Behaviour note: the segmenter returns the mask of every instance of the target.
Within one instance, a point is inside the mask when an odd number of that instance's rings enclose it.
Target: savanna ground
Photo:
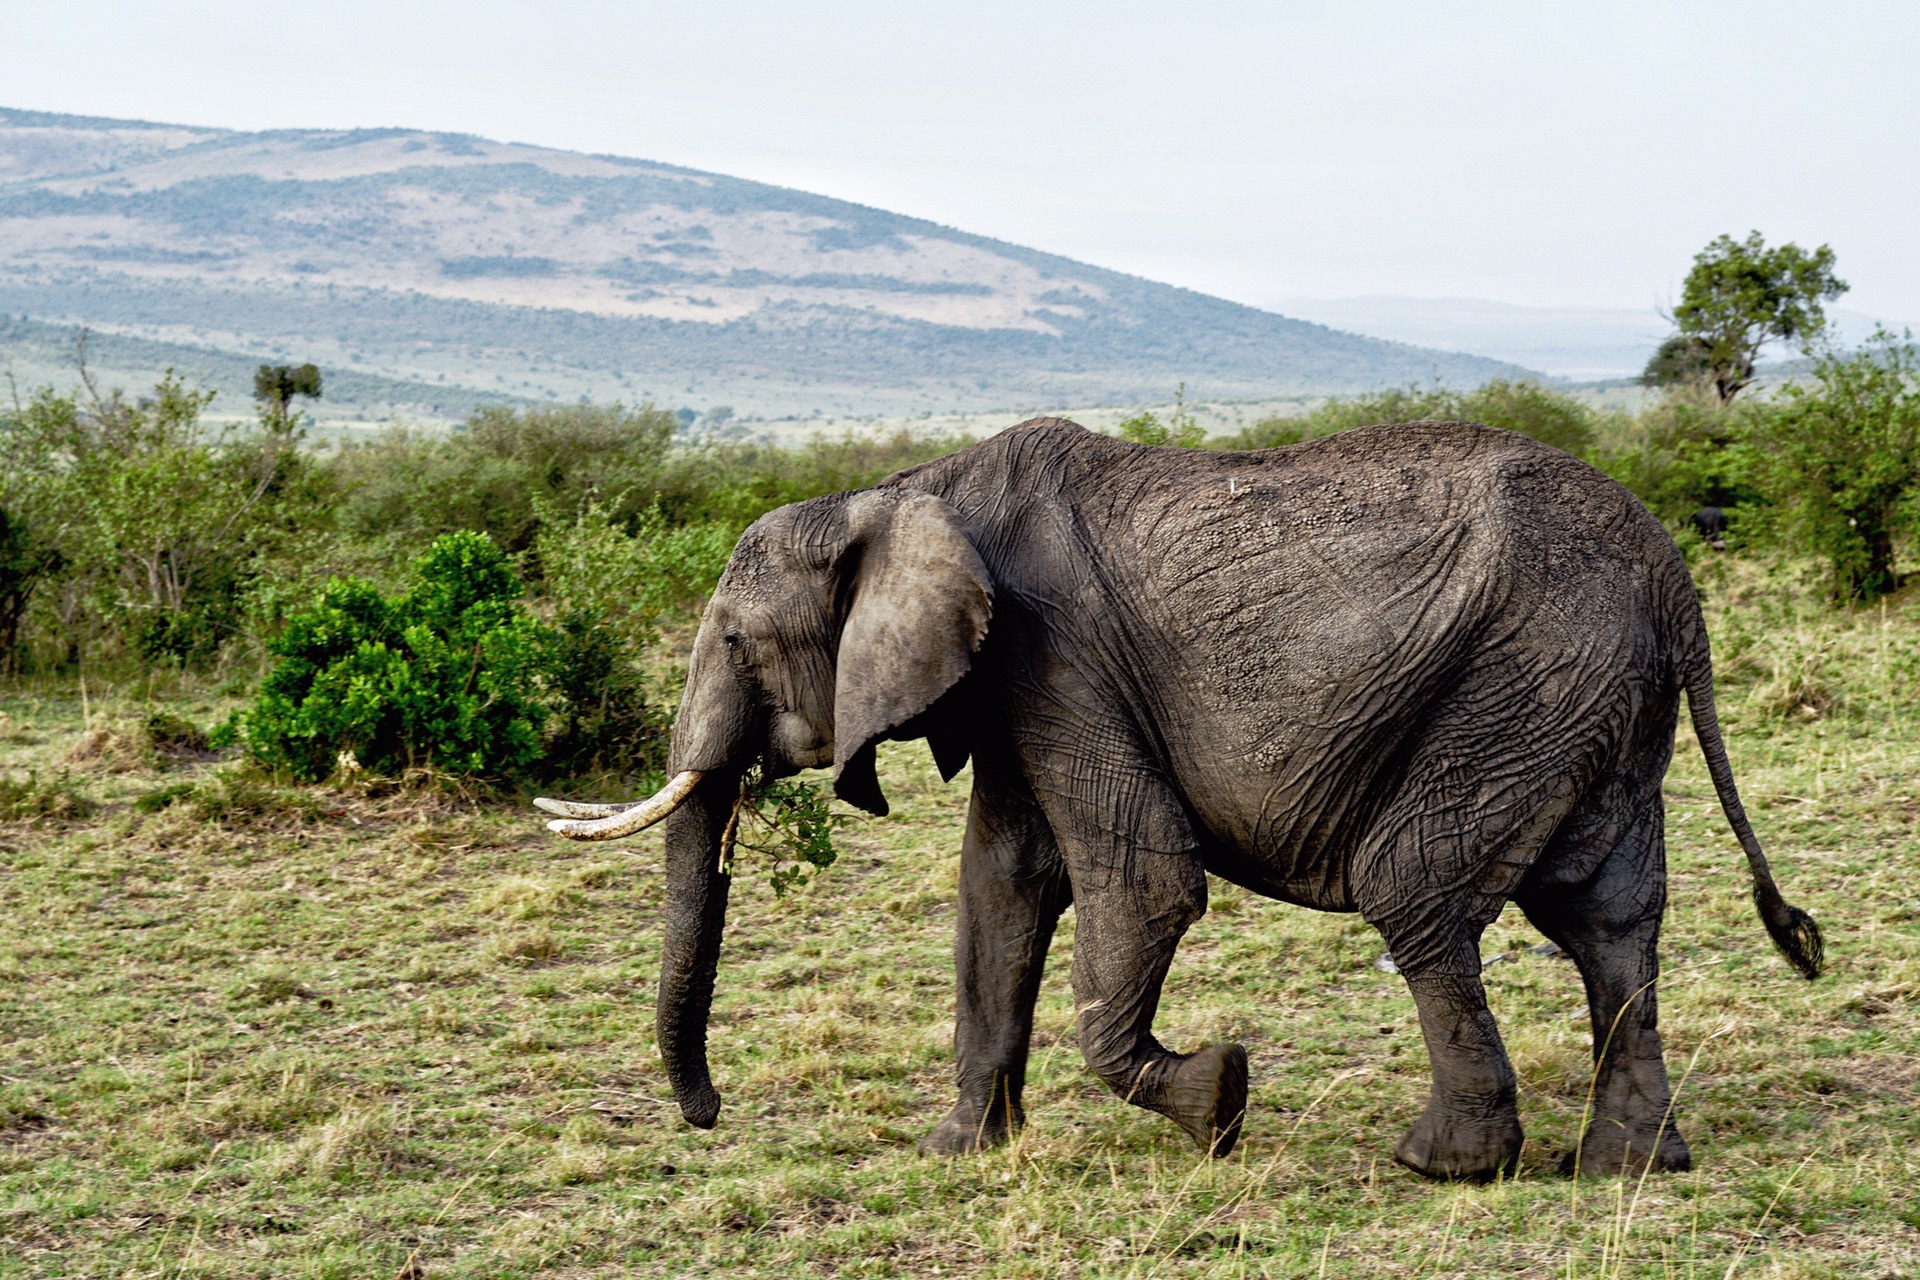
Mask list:
[[[1169,1123],[1116,1101],[1080,1065],[1067,982],[1074,922],[1065,918],[1041,999],[1024,1137],[1006,1150],[951,1162],[919,1158],[911,1145],[950,1105],[953,901],[965,780],[942,786],[918,743],[894,746],[882,761],[894,816],[843,827],[840,860],[813,885],[777,899],[759,874],[737,878],[711,1034],[722,1123],[705,1133],[680,1121],[653,1049],[651,1005],[663,880],[657,834],[606,847],[552,839],[523,803],[466,799],[438,788],[284,788],[213,760],[170,757],[137,730],[156,705],[204,725],[231,705],[190,685],[22,685],[0,692],[6,821],[0,830],[0,1276],[445,1277],[688,1275],[1825,1277],[1920,1275],[1920,716],[1920,599],[1844,615],[1818,609],[1787,577],[1721,558],[1703,566],[1734,766],[1787,894],[1823,921],[1830,972],[1807,984],[1775,956],[1750,906],[1747,873],[1685,727],[1668,785],[1672,888],[1664,945],[1663,1026],[1696,1171],[1638,1181],[1573,1182],[1555,1171],[1577,1138],[1591,1070],[1584,996],[1570,963],[1528,951],[1539,937],[1512,911],[1486,934],[1487,984],[1518,1071],[1528,1142],[1518,1176],[1490,1187],[1432,1185],[1395,1166],[1389,1151],[1423,1104],[1428,1072],[1411,1004],[1363,922],[1268,903],[1221,883],[1174,965],[1158,1031],[1177,1048],[1233,1037],[1250,1047],[1255,1079],[1245,1139],[1230,1160],[1206,1163]]]

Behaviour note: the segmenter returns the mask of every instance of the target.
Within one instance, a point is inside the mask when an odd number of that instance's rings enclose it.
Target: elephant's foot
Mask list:
[[[1438,1180],[1485,1182],[1511,1170],[1517,1165],[1524,1135],[1516,1117],[1509,1111],[1506,1115],[1472,1120],[1443,1114],[1438,1106],[1431,1104],[1396,1147],[1395,1160],[1423,1176]]]
[[[917,1150],[924,1155],[953,1157],[978,1153],[1004,1144],[1010,1140],[1024,1124],[1024,1114],[1017,1106],[1011,1109],[1001,1105],[984,1108],[962,1101],[956,1105],[938,1125],[917,1143]]]
[[[1239,1044],[1208,1046],[1181,1061],[1161,1083],[1152,1107],[1177,1123],[1210,1157],[1223,1158],[1232,1152],[1241,1134],[1248,1095],[1248,1061],[1245,1049]]]
[[[1653,1125],[1629,1126],[1616,1121],[1597,1119],[1590,1128],[1578,1150],[1563,1159],[1561,1169],[1564,1174],[1596,1177],[1619,1176],[1636,1177],[1647,1172],[1684,1172],[1691,1168],[1690,1149],[1675,1125],[1669,1123],[1662,1130]]]

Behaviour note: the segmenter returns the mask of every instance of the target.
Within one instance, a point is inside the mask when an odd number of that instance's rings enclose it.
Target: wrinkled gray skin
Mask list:
[[[956,953],[958,1102],[921,1148],[955,1154],[1004,1141],[1018,1125],[1036,989],[1057,918],[1070,902],[1078,911],[1073,983],[1087,1065],[1128,1102],[1165,1114],[1215,1155],[1232,1148],[1246,1098],[1246,1053],[1236,1045],[1170,1053],[1150,1031],[1162,984],[1182,933],[1206,910],[1208,873],[1285,902],[1362,915],[1381,932],[1413,995],[1433,1067],[1432,1099],[1394,1154],[1427,1176],[1480,1179],[1512,1166],[1521,1147],[1513,1074],[1480,982],[1479,936],[1510,899],[1576,960],[1587,987],[1600,1071],[1579,1166],[1589,1172],[1687,1168],[1689,1150],[1672,1122],[1653,983],[1666,882],[1661,793],[1683,688],[1722,800],[1747,850],[1768,930],[1808,977],[1820,962],[1813,922],[1780,899],[1737,803],[1713,711],[1707,640],[1688,572],[1668,534],[1623,488],[1575,459],[1524,437],[1465,423],[1366,428],[1275,451],[1236,453],[1138,447],[1041,419],[862,491],[803,502],[766,515],[740,541],[699,629],[675,735],[671,768],[707,771],[691,800],[667,820],[668,904],[658,1038],[682,1112],[699,1127],[716,1121],[704,1042],[728,892],[716,851],[742,769],[763,758],[774,775],[831,765],[838,795],[876,814],[887,811],[873,769],[876,742],[925,736],[947,777],[971,756],[976,766],[960,876]]]

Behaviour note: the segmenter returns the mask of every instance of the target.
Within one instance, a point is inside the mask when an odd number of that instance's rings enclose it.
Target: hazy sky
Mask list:
[[[237,127],[406,125],[655,159],[818,191],[1261,305],[1291,296],[1467,296],[1527,304],[1644,307],[1672,298],[1694,252],[1720,231],[1834,246],[1856,310],[1920,322],[1920,5],[1879,1],[1695,3],[1124,3],[609,3],[580,0],[270,4],[187,0],[0,0],[0,106]]]

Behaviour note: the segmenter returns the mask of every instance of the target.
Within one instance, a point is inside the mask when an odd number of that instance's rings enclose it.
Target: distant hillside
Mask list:
[[[705,407],[724,402],[754,416],[1038,407],[1163,399],[1178,379],[1213,399],[1335,392],[1436,379],[1463,385],[1522,371],[1497,361],[1365,338],[901,216],[789,189],[642,161],[405,130],[241,132],[0,110],[0,312],[254,358],[313,359],[329,370],[386,379],[381,391],[449,405],[475,394],[643,399]]]
[[[148,339],[107,332],[90,332],[86,339],[86,361],[104,390],[119,389],[136,398],[147,393],[169,369],[193,384],[220,392],[209,413],[215,419],[251,418],[256,411],[250,395],[260,357],[195,345]],[[324,416],[373,420],[463,417],[482,404],[506,402],[510,397],[455,384],[388,378],[332,366],[324,374]],[[44,385],[71,391],[78,380],[76,328],[0,316],[0,377],[12,377],[14,390],[24,395]]]

